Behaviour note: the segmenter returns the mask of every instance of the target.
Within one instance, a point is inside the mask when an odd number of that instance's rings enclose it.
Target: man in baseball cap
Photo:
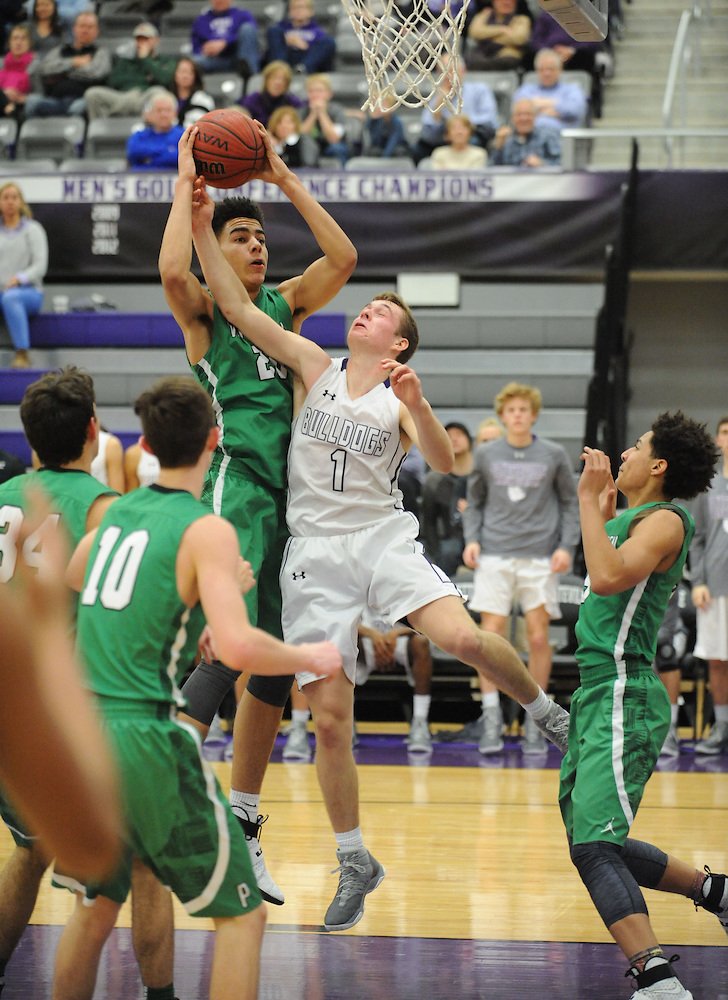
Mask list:
[[[153,24],[145,21],[138,24],[133,31],[133,50],[130,44],[128,53],[117,58],[105,86],[95,86],[88,89],[85,94],[87,114],[90,122],[102,117],[141,115],[146,102],[158,92],[171,90],[177,58],[157,55],[159,32]],[[124,155],[123,149],[127,137],[125,135],[120,143],[120,155]]]

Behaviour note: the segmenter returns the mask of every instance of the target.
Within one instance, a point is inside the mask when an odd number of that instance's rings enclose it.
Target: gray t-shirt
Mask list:
[[[514,448],[503,438],[482,444],[475,449],[473,471],[468,479],[467,506],[463,516],[465,543],[479,542],[482,554],[526,558],[550,557],[556,549],[562,548],[573,554],[579,538],[578,505],[575,480],[565,449],[557,443],[534,436],[530,445],[523,448]]]
[[[728,596],[728,478],[719,471],[714,477],[708,491],[700,495],[688,504],[695,521],[696,528],[690,551],[691,582],[693,586],[707,585],[713,597]]]

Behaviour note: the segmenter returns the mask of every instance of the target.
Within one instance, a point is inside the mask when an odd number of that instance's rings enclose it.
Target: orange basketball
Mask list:
[[[195,123],[199,130],[193,145],[193,156],[198,174],[202,175],[211,186],[224,189],[236,187],[248,181],[262,169],[266,161],[266,153],[264,144],[253,121],[236,109],[226,108],[207,112]]]

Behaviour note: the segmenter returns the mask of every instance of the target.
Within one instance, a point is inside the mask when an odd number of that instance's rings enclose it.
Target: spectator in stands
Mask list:
[[[446,121],[445,134],[447,145],[441,146],[433,151],[431,158],[433,168],[439,170],[468,170],[485,168],[487,161],[487,152],[481,147],[471,144],[474,129],[470,119],[465,115],[458,114],[451,117]]]
[[[168,92],[155,92],[148,100],[144,110],[145,128],[132,132],[127,142],[127,159],[131,170],[158,170],[177,169],[177,146],[185,127],[177,123],[177,101],[174,95]]]
[[[191,30],[192,52],[195,61],[203,73],[218,72],[237,72],[245,79],[259,71],[260,61],[257,25],[252,13],[234,6],[232,0],[210,0],[210,5],[194,19]]]
[[[63,115],[83,115],[85,110],[84,94],[92,85],[104,83],[111,70],[111,55],[107,49],[98,44],[99,24],[96,14],[90,10],[78,14],[73,24],[71,43],[63,43],[50,50],[41,60],[32,64],[31,76],[34,90],[27,98],[25,106],[25,117]]]
[[[588,107],[587,98],[583,88],[577,83],[562,80],[562,64],[555,50],[543,49],[536,54],[535,67],[538,77],[537,81],[524,83],[514,92],[513,101],[525,98],[532,100],[536,109],[535,126],[560,130],[565,127],[578,127],[585,123]]]
[[[309,135],[316,141],[321,156],[337,158],[343,166],[351,153],[346,137],[346,113],[343,108],[332,100],[333,94],[330,78],[325,74],[313,74],[306,79],[307,102],[303,113],[302,134]]]
[[[513,103],[512,114],[512,126],[505,125],[497,130],[491,154],[491,164],[500,165],[534,168],[559,164],[561,159],[560,135],[556,129],[540,127],[535,124],[536,110],[533,100],[521,99]]]
[[[293,77],[293,73],[289,65],[282,61],[278,60],[267,64],[262,72],[262,89],[246,95],[240,102],[244,110],[252,117],[260,121],[264,126],[268,125],[270,117],[276,109],[284,106],[299,109],[303,107],[303,102],[289,90]]]
[[[129,492],[142,486],[149,486],[158,481],[160,470],[160,463],[156,456],[145,449],[138,442],[128,447],[124,454],[124,476],[125,484],[123,492]]]
[[[516,0],[492,0],[492,7],[485,7],[474,15],[467,29],[467,39],[470,44],[466,46],[465,57],[468,67],[475,70],[509,70],[522,68],[531,32],[531,21],[526,15],[516,13]]]
[[[295,170],[302,168],[314,168],[318,166],[319,156],[318,145],[310,136],[301,134],[301,120],[296,108],[289,106],[284,106],[276,109],[271,116],[268,126],[268,130],[272,140],[274,149],[289,168]]]
[[[412,157],[412,151],[407,141],[404,125],[401,118],[395,111],[395,96],[390,92],[383,94],[379,107],[369,113],[364,119],[362,138],[362,154],[369,156],[379,156],[383,158],[389,158],[397,156]]]
[[[543,9],[537,15],[533,23],[526,63],[533,63],[538,52],[544,49],[550,49],[556,52],[564,70],[584,70],[592,76],[592,92],[591,97],[593,114],[598,118],[601,114],[602,76],[605,69],[612,65],[612,57],[604,43],[578,41],[572,38],[560,24]]]
[[[193,124],[204,114],[215,109],[215,102],[212,96],[205,91],[203,77],[197,64],[190,57],[184,56],[177,60],[172,83],[170,90],[178,100],[178,123],[185,126]]]
[[[421,538],[430,559],[450,576],[454,575],[461,564],[464,545],[462,518],[466,505],[467,479],[473,468],[472,438],[468,428],[460,422],[453,421],[444,425],[452,444],[455,458],[452,472],[447,474],[430,471],[425,476],[422,493],[421,520]]]
[[[493,417],[483,419],[476,429],[475,442],[476,445],[484,443],[501,437],[503,432],[503,427],[499,420]]]
[[[31,48],[37,56],[42,57],[51,49],[62,43],[63,39],[63,29],[55,0],[35,0],[32,6],[28,23],[31,35]]]
[[[462,101],[462,114],[467,115],[473,126],[472,143],[487,149],[495,133],[498,123],[498,113],[495,95],[486,82],[468,79],[465,63],[460,59],[457,70],[461,79]],[[434,149],[445,144],[445,124],[453,113],[446,105],[436,111],[432,109],[432,102],[422,110],[421,125],[421,133],[413,151],[415,162],[431,155]]]
[[[473,455],[473,471],[468,481],[467,505],[463,513],[465,545],[462,562],[474,571],[474,586],[469,608],[481,612],[481,628],[505,637],[509,618],[516,603],[525,617],[529,649],[528,668],[535,681],[547,690],[551,671],[550,620],[562,617],[557,594],[558,575],[570,570],[579,535],[579,518],[575,479],[566,450],[559,444],[536,436],[532,430],[541,409],[541,393],[536,387],[513,382],[506,385],[496,397],[495,408],[505,428],[505,437],[477,447]],[[498,691],[488,680],[480,679],[484,721],[478,750],[486,755],[500,752],[503,747],[503,721]],[[536,754],[546,750],[545,740],[527,715],[523,751]]]
[[[15,353],[11,368],[26,368],[30,366],[29,350],[30,342],[29,317],[38,314],[43,302],[43,282],[48,266],[48,243],[45,231],[41,224],[32,218],[32,213],[17,183],[10,181],[0,186],[0,305]]]
[[[268,46],[267,61],[278,60],[284,61],[300,72],[309,74],[329,71],[334,68],[335,50],[335,41],[315,19],[312,0],[289,0],[287,16],[267,29],[267,42]]]
[[[696,635],[695,656],[708,661],[709,681],[714,709],[715,722],[708,737],[695,745],[695,754],[716,755],[728,750],[728,460],[728,416],[718,422],[715,441],[722,455],[708,492],[699,495],[691,504],[696,526],[695,534],[690,551],[693,590],[692,599],[696,609]]]
[[[136,26],[133,32],[133,52],[115,57],[111,72],[104,86],[91,86],[85,93],[86,110],[89,120],[117,116],[132,116],[141,114],[149,98],[155,93],[169,90],[173,82],[175,58],[158,55],[159,33],[155,26],[149,22],[142,22]]]
[[[19,116],[31,87],[29,68],[35,57],[31,49],[31,40],[30,31],[27,25],[15,25],[9,35],[8,52],[3,59],[0,71],[0,108],[5,116]]]

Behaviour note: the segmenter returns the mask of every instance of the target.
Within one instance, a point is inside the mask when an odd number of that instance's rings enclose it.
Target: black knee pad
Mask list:
[[[619,920],[637,913],[648,914],[647,907],[637,881],[625,863],[620,846],[606,842],[571,845],[571,858],[599,913],[607,928]]]
[[[181,689],[187,703],[186,713],[192,718],[206,726],[210,726],[218,708],[228,692],[232,689],[240,673],[227,667],[219,661],[208,663],[203,660],[192,673]]]
[[[271,676],[251,675],[248,681],[247,689],[249,693],[264,703],[276,707],[283,708],[288,700],[294,679],[294,675]]]
[[[662,879],[668,863],[668,856],[658,848],[648,843],[628,838],[622,849],[622,858],[639,885],[653,889],[657,887]]]

